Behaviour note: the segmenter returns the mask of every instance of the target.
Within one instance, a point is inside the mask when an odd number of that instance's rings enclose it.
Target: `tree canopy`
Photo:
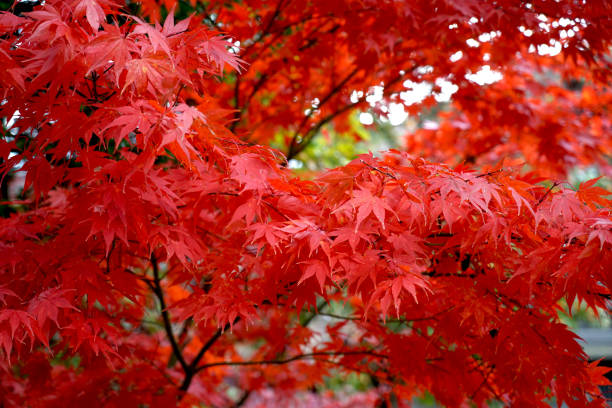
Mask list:
[[[605,369],[588,360],[575,334],[560,321],[561,303],[582,302],[596,313],[609,307],[612,284],[612,219],[610,194],[593,179],[574,187],[566,181],[572,169],[588,167],[612,176],[611,90],[612,7],[609,1],[422,0],[278,0],[206,1],[146,0],[123,3],[113,0],[48,0],[44,2],[16,2],[0,14],[1,102],[0,172],[4,185],[24,175],[23,191],[10,197],[4,186],[0,227],[0,407],[64,407],[405,406],[426,392],[447,407],[484,406],[494,401],[509,406],[547,407],[551,401],[571,407],[606,407],[597,385],[606,384]],[[405,135],[401,149],[359,156],[343,166],[306,175],[291,168],[309,146],[332,129],[357,142],[365,134],[354,113],[368,109],[385,120],[392,104],[402,104],[412,117],[424,117],[440,100],[449,83],[454,92],[431,124]],[[358,379],[351,390],[333,388],[333,380],[350,373]],[[411,104],[410,92],[424,84],[432,91]],[[501,80],[483,82],[478,73],[494,72]]]

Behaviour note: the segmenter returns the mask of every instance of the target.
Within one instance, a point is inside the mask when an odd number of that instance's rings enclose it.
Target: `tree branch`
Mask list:
[[[371,356],[383,359],[389,359],[387,355],[376,353],[372,351],[365,350],[363,351],[357,351],[335,352],[331,351],[325,352],[316,352],[297,355],[286,359],[272,360],[239,361],[225,361],[205,364],[197,367],[196,371],[200,371],[209,368],[219,366],[242,366],[265,365],[282,365],[299,360],[313,358],[320,356],[335,356],[358,355]]]
[[[309,120],[314,114],[317,111],[335,95],[342,90],[343,87],[356,75],[360,68],[355,67],[346,77],[332,88],[320,101],[316,108],[313,107],[307,115],[302,120],[295,131],[292,138],[287,156],[288,160],[304,149],[304,146],[297,150],[300,145],[305,145],[308,143],[300,143],[298,139],[302,130],[307,124]],[[302,139],[306,142],[306,137]]]
[[[251,390],[248,390],[244,392],[244,393],[241,397],[233,406],[235,408],[241,407],[247,400],[251,393]]]
[[[454,306],[452,306],[433,314],[429,316],[413,317],[414,318],[407,317],[395,319],[377,320],[377,322],[382,324],[391,322],[404,324],[412,322],[431,320],[436,320],[438,316],[448,312],[454,308]],[[317,315],[324,316],[340,320],[359,321],[365,321],[363,317],[355,316],[346,316],[330,313],[323,312],[319,312],[315,314]]]
[[[274,11],[267,24],[258,37],[252,44],[245,49],[245,52],[240,55],[240,58],[244,58],[256,44],[269,34],[282,9],[283,3],[284,0],[279,0]],[[236,73],[236,80],[234,88],[234,107],[236,111],[234,115],[234,120],[230,126],[230,130],[233,132],[240,121],[242,115],[243,109],[240,105],[240,92],[241,76]]]
[[[181,385],[180,390],[185,391],[188,389],[194,376],[198,371],[196,368],[199,363],[205,354],[212,346],[221,336],[224,332],[230,328],[229,322],[223,328],[219,328],[213,335],[202,347],[187,368],[184,380]],[[240,319],[238,318],[234,323]]]
[[[164,298],[163,290],[162,290],[158,263],[155,255],[151,255],[151,262],[153,270],[153,282],[151,283],[151,287],[159,302],[165,331],[176,359],[177,359],[186,375],[187,376],[189,371],[189,367],[185,360],[179,347],[173,332],[171,321]]]
[[[555,187],[556,187],[560,184],[558,182],[554,182],[541,198],[538,201],[535,205],[535,209],[536,208],[542,203]]]
[[[240,55],[240,59],[246,57],[256,44],[260,42],[264,38],[271,33],[271,30],[282,9],[283,3],[284,0],[279,0],[273,13],[265,27],[257,37],[249,46],[245,48],[243,53]],[[281,31],[279,34],[283,32]]]
[[[309,129],[304,135],[301,142],[297,142],[301,131],[315,111],[320,109],[322,105],[330,99],[333,95],[341,90],[341,89],[356,73],[356,67],[353,72],[332,90],[319,104],[316,109],[313,109],[301,122],[293,136],[287,154],[287,161],[291,159],[304,150],[323,126],[330,122],[342,113],[346,112],[364,102],[364,97],[358,100],[347,104],[321,119],[318,123]],[[383,95],[388,95],[392,86],[399,82],[405,75],[399,74],[385,85],[385,89]]]
[[[302,324],[303,328],[310,324],[313,319],[318,315],[319,315],[321,310],[325,308],[328,304],[326,300],[324,298],[321,302],[316,305],[316,310],[312,315],[305,319],[305,320]]]
[[[304,150],[309,144],[314,137],[322,127],[331,121],[339,115],[351,109],[357,105],[363,102],[362,100],[349,104],[326,116],[306,133],[302,139],[301,143],[293,143],[299,135],[294,135],[289,150],[287,154],[287,161],[291,159]]]

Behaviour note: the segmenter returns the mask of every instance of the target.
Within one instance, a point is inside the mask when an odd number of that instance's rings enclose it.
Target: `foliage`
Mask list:
[[[608,1],[405,1],[353,0],[189,2],[169,0],[119,4],[112,0],[19,2],[0,15],[2,64],[0,116],[5,124],[0,144],[0,167],[3,177],[25,174],[23,194],[6,202],[5,217],[0,219],[0,397],[4,407],[114,406],[405,406],[413,396],[430,394],[447,407],[483,406],[492,401],[511,406],[544,406],[552,398],[571,407],[605,407],[597,385],[605,383],[605,370],[588,361],[575,336],[559,319],[560,301],[581,301],[594,311],[607,306],[612,285],[612,222],[609,193],[591,180],[574,189],[561,181],[575,165],[595,165],[610,175],[610,75],[611,9]],[[438,129],[423,129],[407,137],[407,150],[362,155],[345,165],[300,179],[286,164],[326,134],[361,136],[354,114],[381,83],[386,100],[398,100],[404,84],[453,80],[459,88]],[[502,73],[504,80],[483,87],[467,79],[485,64]],[[346,395],[333,384],[336,372],[355,374],[353,392]],[[558,41],[563,52],[551,58],[529,48]],[[434,95],[408,108],[414,114],[433,105]],[[519,160],[530,165],[531,173],[520,172]],[[378,102],[373,111],[384,115],[384,102]],[[275,141],[285,154],[265,145]],[[577,80],[581,86],[559,86]]]

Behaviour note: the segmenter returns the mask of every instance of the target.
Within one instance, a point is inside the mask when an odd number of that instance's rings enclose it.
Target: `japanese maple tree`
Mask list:
[[[576,166],[592,166],[608,177],[612,174],[611,81],[612,8],[608,0],[532,0],[309,0],[177,1],[51,0],[15,3],[0,15],[1,103],[0,173],[3,179],[3,216],[0,220],[0,407],[404,406],[427,391],[446,407],[483,406],[492,401],[519,407],[547,406],[551,400],[572,407],[605,407],[598,386],[606,383],[605,370],[587,359],[575,334],[560,322],[561,302],[582,302],[597,313],[609,306],[612,283],[612,222],[610,193],[591,180],[573,188],[565,180]],[[416,116],[433,106],[445,80],[457,86],[451,101],[439,115],[439,124],[406,135],[404,150],[360,156],[347,165],[304,178],[288,167],[324,129],[333,128],[359,138],[350,115],[365,108],[385,117],[390,102],[401,102],[404,92],[420,83],[432,83],[432,94],[405,109]],[[325,385],[332,377],[358,372],[363,388],[348,393],[334,392]],[[26,177],[21,195],[7,197],[4,186],[18,174]],[[483,85],[473,78],[480,70],[495,70],[503,79]],[[383,100],[370,103],[377,88]]]

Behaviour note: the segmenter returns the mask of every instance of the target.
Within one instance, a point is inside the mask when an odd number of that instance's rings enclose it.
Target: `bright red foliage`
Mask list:
[[[25,174],[24,198],[7,203],[12,213],[0,221],[0,407],[265,406],[404,406],[428,389],[444,406],[457,407],[497,400],[512,406],[546,406],[550,397],[571,407],[604,407],[597,385],[605,382],[602,369],[587,359],[574,335],[557,317],[560,299],[585,301],[590,308],[606,308],[612,286],[612,223],[610,194],[591,180],[574,191],[565,183],[543,184],[542,176],[564,177],[573,165],[596,165],[611,175],[610,60],[612,9],[606,0],[572,1],[341,0],[208,2],[142,1],[140,18],[113,0],[47,1],[29,13],[0,13],[2,63],[0,117],[7,118],[0,143],[0,170],[3,176],[16,169]],[[459,88],[439,128],[407,135],[407,152],[393,151],[379,157],[364,155],[343,167],[323,172],[313,180],[300,179],[286,167],[286,159],[298,155],[326,124],[348,129],[348,113],[367,104],[365,97],[372,86],[384,84],[384,95],[397,99],[403,83],[452,79]],[[343,398],[316,387],[336,371],[366,373],[372,389]],[[486,64],[503,74],[503,80],[483,87],[464,78]],[[541,56],[529,46],[560,40],[562,52],[556,57]],[[279,133],[286,135],[286,156],[264,145]],[[507,163],[526,161],[534,171],[526,175]],[[560,83],[579,79],[586,82],[579,93]],[[186,9],[198,11],[193,17],[175,22],[174,14]],[[415,113],[434,103],[433,96],[410,108]],[[328,309],[344,303],[344,315]],[[364,90],[363,96],[351,99],[353,90]],[[459,62],[448,59],[461,50]]]

